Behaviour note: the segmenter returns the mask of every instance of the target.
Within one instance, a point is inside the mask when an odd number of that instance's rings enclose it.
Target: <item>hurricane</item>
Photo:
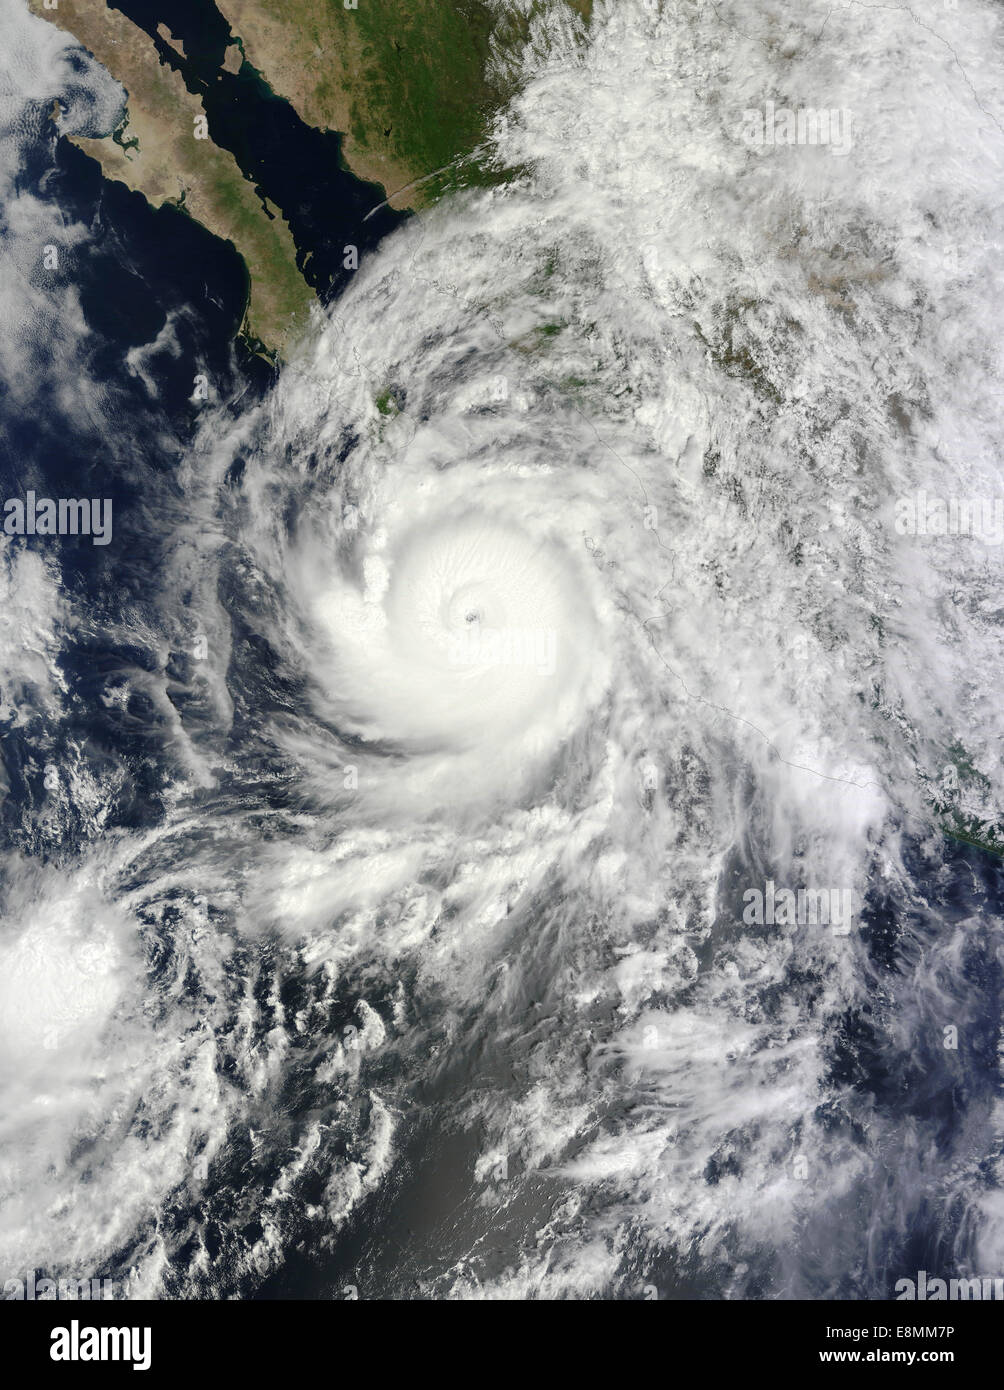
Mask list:
[[[1000,15],[984,0],[892,6],[597,0],[587,30],[565,5],[528,6],[521,51],[494,54],[513,86],[481,156],[490,175],[437,201],[368,250],[260,391],[222,363],[208,399],[176,408],[152,383],[159,362],[185,373],[199,317],[182,305],[118,357],[102,347],[82,293],[35,270],[37,246],[52,240],[83,259],[96,227],[59,209],[41,153],[35,182],[14,174],[29,145],[53,159],[52,101],[63,132],[108,129],[122,96],[116,82],[42,21],[19,14],[4,92],[3,398],[45,423],[30,485],[90,449],[82,496],[116,496],[114,543],[64,553],[3,536],[3,883],[0,904],[0,1267],[115,1277],[128,1297],[247,1298],[279,1289],[426,1299],[884,1298],[917,1269],[994,1274],[1004,1262],[1002,1058],[1001,543],[980,505],[1001,495],[1000,188],[1004,158]],[[829,138],[798,139],[804,110],[827,113]],[[21,435],[3,425],[6,497]]]

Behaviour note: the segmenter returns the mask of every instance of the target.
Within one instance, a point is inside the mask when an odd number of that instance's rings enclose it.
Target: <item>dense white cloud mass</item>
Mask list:
[[[1001,497],[1000,216],[1004,107],[998,10],[983,0],[893,6],[597,2],[588,35],[558,6],[534,17],[518,95],[496,124],[490,156],[512,178],[443,202],[364,258],[351,289],[316,322],[267,402],[240,418],[209,414],[181,478],[187,515],[160,604],[165,685],[183,682],[202,723],[177,719],[174,809],[159,829],[87,850],[82,866],[44,876],[10,865],[26,885],[0,924],[1,1036],[31,1037],[43,1091],[4,1107],[0,1267],[128,1259],[140,1286],[219,1294],[269,1272],[299,1240],[321,1253],[414,1137],[422,1112],[467,1143],[424,1244],[400,1257],[410,1288],[439,1297],[637,1296],[643,1286],[749,1296],[888,1296],[919,1213],[939,1227],[960,1273],[1001,1268],[1001,1106],[995,1100],[1000,916],[979,873],[950,860],[938,790],[949,781],[984,832],[1000,818],[1001,548],[980,534],[907,534],[896,528],[898,499]],[[858,909],[851,931],[795,920],[751,927],[743,895],[780,888],[851,893]],[[799,142],[798,112],[839,112],[840,141]],[[769,106],[793,114],[793,141],[756,142]],[[957,1081],[968,1099],[946,1138],[941,1099]],[[38,970],[37,1018],[14,1002]],[[182,676],[167,670],[169,652],[197,652]]]

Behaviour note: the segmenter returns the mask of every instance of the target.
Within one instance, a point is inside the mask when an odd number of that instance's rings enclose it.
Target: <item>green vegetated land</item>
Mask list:
[[[486,176],[473,156],[484,140],[489,120],[514,92],[511,64],[528,38],[535,10],[526,15],[475,0],[357,0],[357,7],[347,9],[343,0],[219,0],[220,7],[243,44],[246,55],[277,93],[288,98],[307,123],[344,133],[347,166],[366,178],[380,183],[398,207],[419,207],[456,182],[470,182]],[[585,26],[591,12],[591,0],[560,0]],[[432,177],[441,169],[468,160],[462,172]]]
[[[488,121],[514,92],[503,65],[493,60],[493,41],[496,53],[518,53],[528,35],[528,21],[523,15],[505,14],[469,0],[443,4],[433,0],[378,0],[357,13],[362,46],[360,68],[342,77],[343,88],[350,97],[349,133],[354,144],[364,148],[385,143],[390,154],[415,179],[423,178],[476,150],[484,137]],[[434,196],[452,181],[443,177],[429,180],[425,197]],[[475,180],[485,172],[473,164],[464,171],[464,181]],[[340,12],[355,19],[355,12]]]

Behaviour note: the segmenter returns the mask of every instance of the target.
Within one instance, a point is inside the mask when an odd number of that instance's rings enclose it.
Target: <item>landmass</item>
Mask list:
[[[514,91],[507,64],[530,36],[527,16],[480,0],[358,0],[358,8],[346,8],[344,0],[219,0],[219,8],[243,40],[248,57],[309,124],[345,133],[345,162],[360,176],[383,185],[394,207],[418,209],[456,181],[450,172],[460,160],[475,153],[493,116]],[[583,26],[590,18],[592,0],[567,0],[567,7]]]
[[[188,92],[180,75],[160,62],[146,34],[121,13],[93,0],[68,0],[56,11],[42,9],[41,0],[29,0],[31,11],[70,31],[127,89],[127,116],[110,138],[71,137],[74,143],[99,160],[105,175],[141,193],[155,206],[174,203],[217,235],[235,244],[246,263],[251,283],[245,323],[247,334],[280,351],[306,320],[313,294],[298,270],[294,240],[278,210],[266,207],[231,155],[208,139],[195,139],[193,122],[203,113],[200,99]]]
[[[359,177],[380,186],[393,208],[417,210],[451,188],[491,176],[476,160],[491,118],[514,90],[506,56],[516,53],[529,34],[529,19],[479,0],[356,0],[357,8],[346,8],[347,0],[218,0],[217,12],[230,28],[222,69],[235,74],[246,64],[310,126],[342,133],[345,165]],[[105,138],[69,137],[101,164],[104,174],[143,194],[155,207],[171,202],[237,248],[247,266],[250,292],[243,328],[246,337],[279,357],[305,325],[315,294],[303,275],[303,260],[282,211],[258,192],[231,152],[195,134],[204,104],[170,63],[172,55],[185,59],[184,45],[163,22],[156,30],[162,53],[142,27],[101,0],[62,0],[55,9],[44,8],[43,0],[27,0],[32,13],[66,30],[126,88],[126,111],[118,129]],[[591,0],[565,0],[571,23],[583,28],[590,18]]]

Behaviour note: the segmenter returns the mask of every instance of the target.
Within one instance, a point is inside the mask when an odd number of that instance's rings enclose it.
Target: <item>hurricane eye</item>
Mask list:
[[[524,525],[513,518],[519,509],[515,496],[508,515],[495,504],[491,510],[437,508],[426,514],[411,507],[403,524],[387,527],[364,568],[368,583],[361,594],[335,576],[326,585],[312,586],[311,609],[316,635],[317,703],[363,738],[393,742],[417,754],[430,747],[465,758],[477,747],[489,752],[493,766],[505,763],[500,750],[520,748],[519,765],[529,767],[543,751],[555,750],[605,684],[606,664],[590,660],[597,617],[572,550],[539,521]],[[461,776],[458,785],[466,789],[472,782]]]

